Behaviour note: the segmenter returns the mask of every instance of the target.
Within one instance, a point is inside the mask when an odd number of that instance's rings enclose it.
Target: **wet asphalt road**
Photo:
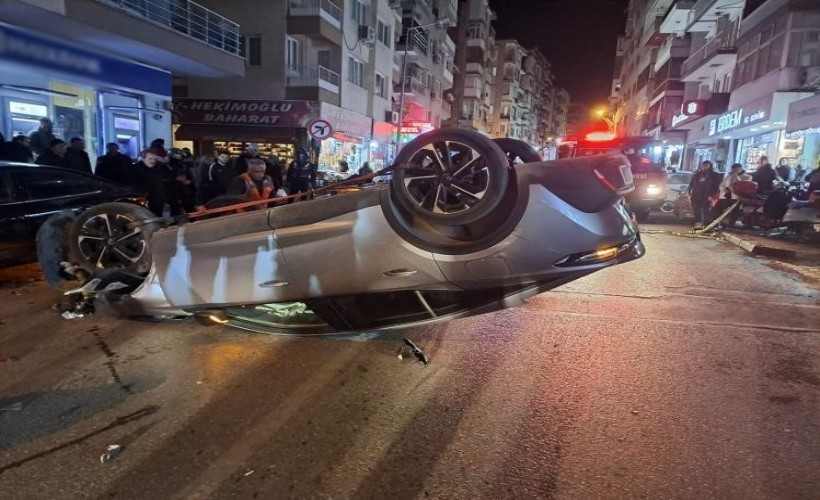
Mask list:
[[[0,286],[0,498],[712,498],[820,498],[820,312],[818,288],[721,242],[646,233],[646,258],[604,271],[535,298],[526,307],[407,331],[338,338],[298,338],[254,334],[185,322],[157,324],[122,321],[97,315],[67,322],[48,309],[58,297],[40,282]],[[406,334],[431,358],[429,367],[395,356]],[[121,444],[123,453],[108,463],[99,460],[109,444]]]

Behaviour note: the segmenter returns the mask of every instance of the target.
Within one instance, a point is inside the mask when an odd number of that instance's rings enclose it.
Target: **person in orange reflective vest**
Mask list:
[[[273,181],[270,176],[265,175],[266,167],[264,160],[257,158],[251,158],[247,160],[248,171],[236,177],[235,176],[226,194],[233,195],[243,196],[252,201],[267,199],[273,196],[275,192],[275,187]]]

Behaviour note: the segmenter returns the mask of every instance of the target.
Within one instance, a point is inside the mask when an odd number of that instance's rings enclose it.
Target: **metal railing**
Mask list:
[[[338,92],[341,82],[341,75],[323,66],[318,66],[312,66],[292,67],[287,69],[287,82],[288,86],[316,87],[320,86]],[[324,83],[328,85],[322,85]]]
[[[718,33],[702,47],[692,54],[684,61],[681,71],[683,75],[687,75],[698,67],[705,61],[718,53],[737,53],[736,42],[736,32],[733,26],[731,29],[725,30]]]
[[[429,42],[427,36],[418,30],[409,30],[405,29],[406,33],[401,37],[398,45],[403,47],[406,43],[408,52],[412,52],[414,48],[419,50],[422,54],[427,55],[429,54]],[[409,31],[409,37],[407,32],[407,31]],[[398,47],[396,50],[399,51]]]
[[[404,83],[404,90],[405,94],[408,90],[412,90],[413,93],[422,94],[426,94],[427,90],[426,85],[419,80],[413,77],[406,77]]]
[[[341,28],[342,14],[342,8],[330,0],[290,0],[290,4],[289,15],[294,17],[305,16],[318,16],[322,17],[338,28]]]
[[[98,2],[118,9],[132,16],[144,19],[167,28],[216,48],[235,55],[241,56],[242,47],[240,43],[240,28],[238,24],[190,0],[95,0]]]

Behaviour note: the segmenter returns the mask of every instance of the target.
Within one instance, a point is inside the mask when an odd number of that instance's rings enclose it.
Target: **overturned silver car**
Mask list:
[[[628,159],[618,154],[544,162],[527,144],[507,139],[492,141],[476,133],[458,129],[439,129],[420,136],[403,147],[393,167],[391,181],[308,201],[162,225],[144,208],[126,203],[108,203],[91,208],[75,218],[56,220],[42,228],[41,264],[53,283],[66,268],[80,269],[83,281],[97,280],[92,287],[119,315],[163,318],[192,315],[205,324],[228,324],[257,331],[346,332],[404,326],[463,317],[518,305],[530,297],[609,266],[640,258],[645,252],[637,226],[623,202],[623,195],[634,188]]]

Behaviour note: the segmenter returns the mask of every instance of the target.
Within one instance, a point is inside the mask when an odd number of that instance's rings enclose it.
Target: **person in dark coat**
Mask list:
[[[134,165],[135,177],[137,181],[137,186],[147,192],[147,199],[148,209],[159,217],[163,216],[165,204],[169,202],[171,186],[174,178],[169,166],[159,161],[159,155],[152,149],[146,149],[141,154],[141,159]],[[171,215],[177,215],[180,213],[179,208],[171,205]]]
[[[65,167],[64,158],[66,151],[66,146],[65,142],[59,139],[52,139],[47,149],[35,159],[35,163],[41,165],[46,165],[58,167]]]
[[[0,149],[0,160],[24,163],[31,163],[33,160],[32,152],[28,146],[29,142],[29,138],[24,135],[19,135],[14,137],[11,141],[5,142]]]
[[[95,170],[95,174],[99,176],[120,184],[131,185],[134,181],[132,173],[132,160],[126,155],[120,153],[119,146],[115,143],[108,143],[106,146],[106,154],[97,158]]]
[[[302,193],[306,193],[313,189],[315,184],[317,167],[309,159],[307,151],[300,147],[297,151],[296,158],[290,164],[286,175],[289,194]],[[289,202],[293,202],[293,197]]]
[[[752,175],[752,180],[758,184],[757,195],[768,195],[774,188],[774,182],[777,177],[776,173],[766,156],[761,156],[758,162],[759,166],[757,170]]]
[[[258,157],[258,153],[256,149],[252,147],[247,147],[243,152],[243,153],[238,156],[234,162],[234,168],[237,175],[245,174],[248,170],[248,160],[250,160]]]
[[[83,139],[76,137],[70,139],[69,146],[66,150],[64,157],[64,163],[66,167],[90,174],[93,174],[91,167],[89,155],[85,150],[85,144]]]
[[[171,202],[172,206],[179,207],[186,212],[191,212],[195,210],[196,201],[195,196],[194,165],[193,158],[184,154],[182,150],[172,148],[169,152],[169,166],[173,175],[173,182],[171,188]]]
[[[275,192],[279,192],[283,187],[283,175],[281,162],[277,156],[273,155],[265,161],[266,167],[265,175],[270,177],[275,186]]]
[[[198,203],[203,205],[215,197],[226,194],[228,188],[236,176],[235,171],[230,162],[230,155],[225,151],[221,151],[217,156],[217,160],[209,165],[200,172],[197,190]]]
[[[53,122],[48,118],[41,118],[39,127],[29,135],[30,139],[30,147],[36,157],[46,152],[51,146],[52,141],[56,138],[53,133]]]
[[[707,160],[702,163],[699,171],[694,174],[690,182],[688,189],[695,217],[695,227],[700,228],[709,223],[711,218],[710,211],[713,201],[718,199],[720,186],[722,180],[721,175],[713,170],[713,163]]]

